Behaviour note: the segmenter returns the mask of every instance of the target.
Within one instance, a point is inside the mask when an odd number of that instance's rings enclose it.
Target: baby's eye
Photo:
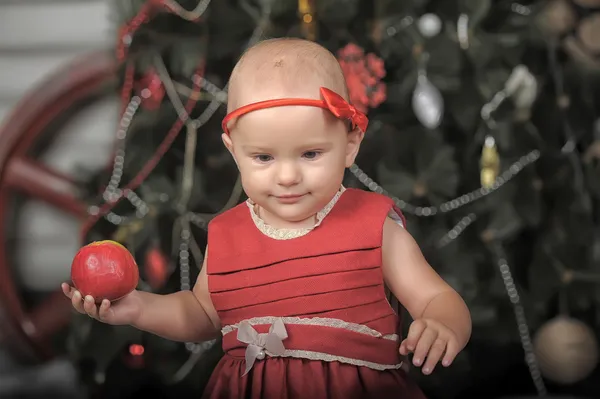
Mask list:
[[[273,159],[272,156],[271,156],[267,154],[260,154],[254,156],[254,159],[259,162],[264,163],[271,161]]]
[[[317,151],[308,151],[303,154],[303,156],[304,158],[309,159],[316,159],[320,154],[321,156],[321,152]]]

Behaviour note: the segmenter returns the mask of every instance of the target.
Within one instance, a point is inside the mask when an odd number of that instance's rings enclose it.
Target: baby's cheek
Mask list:
[[[343,171],[339,174],[335,169],[331,169],[324,172],[314,176],[314,179],[311,180],[311,190],[320,197],[331,199],[339,189],[343,181]]]
[[[241,173],[242,185],[247,195],[254,199],[260,199],[257,197],[264,196],[270,195],[275,185],[276,187],[276,180],[271,171],[267,169],[263,170],[257,171],[250,173]]]

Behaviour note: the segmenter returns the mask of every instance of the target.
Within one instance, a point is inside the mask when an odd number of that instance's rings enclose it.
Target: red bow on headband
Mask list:
[[[230,113],[223,119],[222,126],[224,132],[229,135],[228,123],[232,120],[250,112],[257,110],[275,107],[300,105],[301,106],[314,106],[329,110],[332,114],[338,118],[348,120],[352,123],[353,128],[358,127],[363,133],[366,132],[368,125],[368,119],[366,115],[347,102],[343,97],[329,89],[321,86],[320,91],[323,100],[292,98],[268,100],[246,105],[235,110]]]
[[[362,132],[366,132],[368,125],[368,119],[365,114],[358,110],[339,95],[336,93],[326,88],[321,87],[320,92],[327,107],[332,114],[338,118],[348,120],[352,123],[353,127],[358,127]]]

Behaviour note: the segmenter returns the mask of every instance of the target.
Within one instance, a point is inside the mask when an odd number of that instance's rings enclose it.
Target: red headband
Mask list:
[[[364,134],[368,125],[368,117],[350,104],[339,95],[331,90],[321,87],[320,92],[323,100],[295,98],[289,98],[268,100],[250,104],[239,108],[231,112],[223,119],[222,128],[225,134],[229,135],[228,123],[232,120],[250,112],[262,109],[284,106],[292,106],[294,105],[318,107],[329,110],[332,114],[338,118],[348,120],[352,123],[353,128],[358,127]]]

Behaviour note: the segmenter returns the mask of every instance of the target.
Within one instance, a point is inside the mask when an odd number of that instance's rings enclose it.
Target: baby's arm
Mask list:
[[[206,252],[203,266],[196,283],[192,291],[183,291],[168,295],[158,295],[139,291],[140,298],[143,305],[139,316],[133,324],[134,327],[174,341],[189,342],[200,342],[216,338],[220,335],[220,322],[209,295],[206,268],[206,261],[208,253]]]
[[[407,310],[415,321],[410,330],[401,350],[414,352],[413,362],[419,367],[427,356],[428,360],[423,369],[424,373],[430,373],[439,359],[443,357],[444,365],[449,365],[455,357],[466,345],[471,335],[471,320],[469,310],[460,295],[445,282],[426,261],[419,247],[410,234],[388,217],[384,224],[382,251],[384,279],[388,287],[399,301]]]

